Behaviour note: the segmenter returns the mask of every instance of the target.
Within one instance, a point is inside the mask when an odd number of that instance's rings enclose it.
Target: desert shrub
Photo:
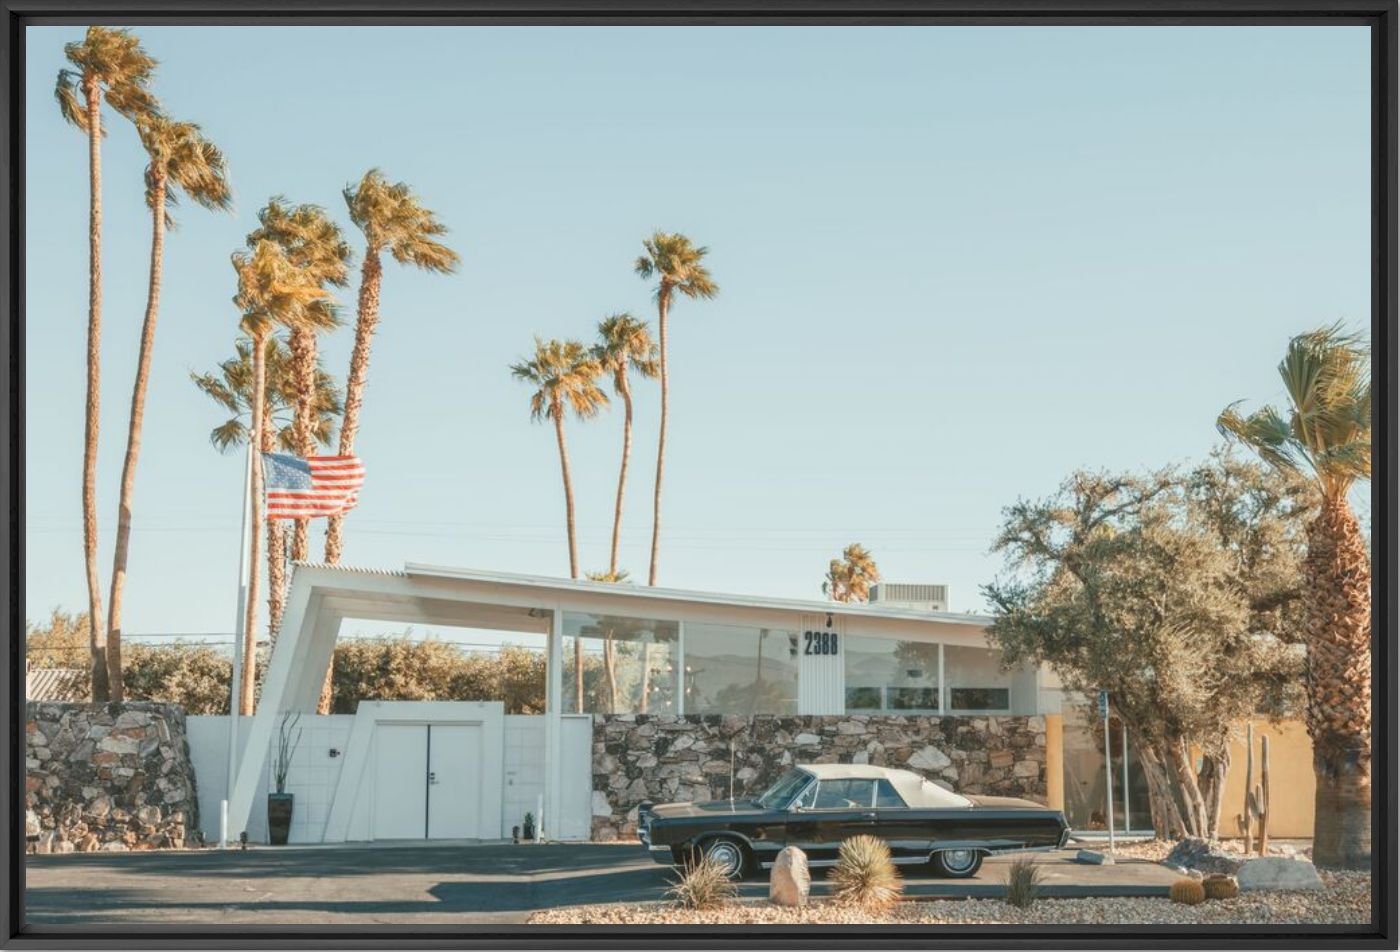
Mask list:
[[[838,851],[837,861],[829,876],[835,897],[840,902],[867,907],[884,907],[897,900],[902,892],[902,883],[890,855],[889,847],[882,839],[867,835],[859,835],[843,841]]]
[[[1022,909],[1029,908],[1040,895],[1040,870],[1030,858],[1021,858],[1011,863],[1007,872],[1005,901],[1009,904]]]
[[[737,883],[730,879],[724,865],[708,856],[702,855],[694,858],[679,871],[677,880],[666,892],[667,897],[683,908],[698,910],[716,908],[734,899],[738,893]]]
[[[231,659],[213,647],[178,643],[154,646],[127,642],[123,647],[123,675],[126,698],[133,700],[148,700],[181,704],[188,714],[227,714],[229,704],[229,683],[231,675]]]
[[[1214,900],[1233,898],[1238,895],[1239,891],[1238,883],[1233,877],[1222,874],[1214,874],[1205,878],[1202,883],[1205,898]]]
[[[1172,902],[1181,904],[1194,905],[1204,902],[1206,895],[1205,889],[1201,881],[1186,877],[1174,881],[1169,889],[1169,896]]]

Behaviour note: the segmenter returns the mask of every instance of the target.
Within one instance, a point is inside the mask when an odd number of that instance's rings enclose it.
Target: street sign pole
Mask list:
[[[1113,784],[1111,750],[1112,740],[1109,725],[1109,695],[1107,691],[1101,690],[1098,696],[1099,713],[1103,720],[1107,809],[1107,823],[1109,835],[1109,849],[1111,854],[1116,851],[1113,801]]]

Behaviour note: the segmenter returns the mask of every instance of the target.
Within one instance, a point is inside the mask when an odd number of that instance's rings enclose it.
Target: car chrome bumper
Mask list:
[[[665,865],[672,865],[674,861],[673,853],[671,847],[667,845],[648,845],[647,849],[653,861]]]

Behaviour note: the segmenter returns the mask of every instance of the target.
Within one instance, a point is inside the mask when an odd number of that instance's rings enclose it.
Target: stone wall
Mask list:
[[[596,840],[612,840],[635,833],[638,805],[645,800],[660,802],[717,799],[729,797],[730,741],[734,743],[734,797],[756,796],[793,763],[865,763],[913,770],[960,793],[1023,797],[1046,802],[1046,732],[1044,716],[755,716],[594,715],[592,837]]]
[[[26,828],[31,852],[115,851],[201,846],[195,780],[186,739],[184,708],[177,705],[148,702],[84,704],[30,702],[26,706]]]

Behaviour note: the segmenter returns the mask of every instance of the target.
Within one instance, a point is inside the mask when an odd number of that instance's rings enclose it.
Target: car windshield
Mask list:
[[[811,779],[810,775],[798,769],[791,769],[784,774],[758,798],[757,802],[766,809],[775,809],[785,807],[791,800]]]

